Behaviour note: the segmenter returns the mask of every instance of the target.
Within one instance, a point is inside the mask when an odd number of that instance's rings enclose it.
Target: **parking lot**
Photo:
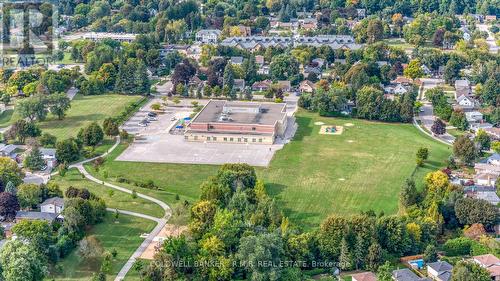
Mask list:
[[[183,135],[174,135],[169,133],[169,130],[177,124],[178,119],[186,117],[190,115],[192,109],[188,107],[188,100],[183,103],[185,106],[167,107],[164,114],[159,114],[156,121],[151,121],[148,126],[144,127],[139,126],[138,123],[146,117],[149,111],[150,105],[158,101],[152,101],[139,111],[128,121],[121,127],[131,133],[136,134],[136,140],[115,160],[122,161],[196,164],[211,164],[220,165],[226,163],[246,163],[253,166],[268,166],[275,152],[283,147],[284,144],[292,137],[295,132],[296,126],[293,117],[290,117],[289,124],[286,135],[289,137],[285,139],[279,139],[274,145],[250,144],[236,144],[189,142],[185,141]],[[175,115],[176,121],[171,120]]]

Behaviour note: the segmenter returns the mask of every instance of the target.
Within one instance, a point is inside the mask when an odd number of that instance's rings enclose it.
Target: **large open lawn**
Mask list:
[[[333,213],[350,214],[371,209],[377,212],[393,213],[397,211],[398,192],[404,180],[413,174],[420,187],[423,176],[428,172],[440,168],[451,152],[450,148],[429,138],[410,124],[391,124],[353,119],[325,118],[300,110],[296,115],[299,128],[294,140],[277,153],[268,168],[256,168],[259,177],[265,180],[268,192],[279,201],[280,205],[293,222],[308,228],[317,226],[324,218]],[[193,165],[138,163],[111,161],[125,148],[123,146],[114,153],[101,170],[108,171],[110,182],[119,175],[140,181],[152,180],[165,191],[157,191],[141,189],[136,190],[155,196],[168,202],[172,202],[172,194],[179,194],[182,199],[195,200],[199,194],[199,184],[209,176],[214,175],[218,167],[207,165]],[[331,125],[344,125],[344,132],[342,135],[318,135],[319,127],[313,124],[319,121]],[[427,147],[430,151],[430,157],[424,167],[415,170],[415,153],[419,147]],[[350,128],[345,123],[354,123]]]
[[[51,179],[58,184],[64,192],[68,187],[72,186],[78,188],[85,188],[95,194],[106,202],[106,206],[110,208],[131,211],[145,214],[160,218],[164,216],[164,210],[157,204],[139,197],[135,198],[132,198],[131,194],[125,193],[93,182],[83,178],[77,169],[71,169],[66,173],[64,177],[59,176],[55,176]],[[109,194],[111,190],[113,194]]]
[[[118,115],[130,104],[138,101],[142,98],[139,96],[134,96],[111,94],[92,96],[85,96],[77,94],[71,102],[71,108],[67,111],[66,116],[63,120],[58,120],[57,117],[49,113],[46,120],[39,123],[40,127],[43,131],[54,135],[59,138],[66,138],[77,134],[79,129],[95,121],[101,123],[106,117],[114,117]],[[21,118],[16,110],[7,110],[0,115],[0,127],[5,127],[13,123],[17,120]]]
[[[100,241],[103,247],[107,251],[111,251],[116,248],[117,256],[112,263],[112,271],[107,275],[107,280],[113,280],[118,272],[132,254],[142,242],[144,239],[139,236],[143,233],[148,233],[155,227],[155,222],[143,219],[125,215],[120,215],[117,223],[112,214],[108,212],[105,221],[95,226],[88,231],[88,235],[95,235]],[[90,280],[93,273],[99,269],[94,265],[87,263],[80,258],[76,250],[58,263],[63,270],[63,273],[55,274],[46,279],[50,280],[54,279],[59,281],[64,280],[79,281]]]
[[[101,123],[105,118],[117,116],[121,112],[123,111],[128,104],[135,102],[142,98],[138,96],[116,95],[108,95],[88,96],[78,95],[71,101],[71,107],[63,120],[59,120],[54,116],[49,114],[47,120],[40,123],[40,127],[43,132],[47,132],[56,136],[59,138],[65,138],[77,135],[79,129],[95,121]]]

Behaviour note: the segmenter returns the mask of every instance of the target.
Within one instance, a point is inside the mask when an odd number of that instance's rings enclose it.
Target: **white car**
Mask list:
[[[143,122],[139,122],[138,125],[138,126],[145,127],[147,126],[147,123]]]
[[[174,121],[177,120],[175,116],[173,116],[170,120],[170,121]]]
[[[148,121],[156,121],[159,120],[155,117],[150,117],[152,116],[148,117]]]

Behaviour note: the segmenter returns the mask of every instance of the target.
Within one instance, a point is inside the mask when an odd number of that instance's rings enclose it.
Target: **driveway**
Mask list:
[[[419,121],[420,119],[422,125],[430,132],[431,132],[431,128],[434,122],[435,118],[433,114],[433,109],[432,104],[431,104],[427,102],[421,107],[421,111],[419,114]],[[440,135],[433,135],[434,138],[439,139],[449,144],[453,144],[455,138],[451,135],[447,133],[444,134],[439,136]]]
[[[477,26],[480,31],[487,32],[488,34],[486,41],[489,46],[490,50],[490,53],[497,54],[498,52],[499,47],[497,46],[496,41],[493,35],[489,30],[490,25],[484,24],[478,24]]]

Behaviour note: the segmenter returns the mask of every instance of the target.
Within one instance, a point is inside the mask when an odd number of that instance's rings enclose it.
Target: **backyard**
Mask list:
[[[143,219],[125,215],[120,215],[117,222],[115,220],[114,215],[108,212],[107,216],[103,222],[95,226],[86,233],[89,235],[95,235],[103,247],[105,251],[111,251],[116,248],[117,256],[113,259],[111,271],[107,276],[107,280],[113,280],[118,272],[132,254],[142,242],[144,239],[140,237],[141,234],[149,232],[154,228],[155,222]],[[90,280],[93,273],[99,270],[95,265],[82,261],[75,249],[74,251],[57,264],[63,269],[62,273],[49,276],[48,280],[56,279],[57,280],[77,281]]]
[[[138,96],[119,95],[113,94],[90,96],[85,96],[77,94],[71,103],[71,108],[67,111],[66,116],[63,120],[58,120],[56,116],[49,114],[46,120],[38,124],[44,133],[45,132],[55,135],[59,139],[63,139],[77,134],[79,129],[95,121],[101,123],[105,118],[117,116],[130,104],[138,101],[142,98]],[[21,118],[16,110],[8,110],[0,115],[0,127],[6,127]]]
[[[397,212],[398,192],[404,180],[413,174],[420,187],[424,175],[443,166],[445,161],[451,152],[450,148],[431,139],[410,124],[392,124],[353,119],[330,118],[320,117],[316,114],[300,110],[296,115],[299,128],[293,141],[277,152],[268,168],[256,168],[259,177],[265,181],[268,192],[279,201],[287,216],[296,223],[307,228],[314,228],[331,213],[349,214],[370,210],[377,212],[393,213]],[[117,178],[122,177],[139,182],[153,181],[162,190],[157,190],[135,187],[137,191],[151,195],[170,203],[175,202],[174,197],[177,193],[181,200],[195,201],[198,197],[200,183],[217,172],[218,167],[209,165],[184,165],[113,161],[126,146],[122,144],[110,157],[97,174],[89,164],[86,169],[100,178],[107,172],[109,181],[116,183]],[[315,122],[323,122],[328,125],[344,125],[344,132],[340,135],[318,135],[321,126],[314,125]],[[424,167],[415,170],[415,153],[419,147],[427,147],[430,151],[430,156]],[[132,188],[133,184],[117,183]]]

